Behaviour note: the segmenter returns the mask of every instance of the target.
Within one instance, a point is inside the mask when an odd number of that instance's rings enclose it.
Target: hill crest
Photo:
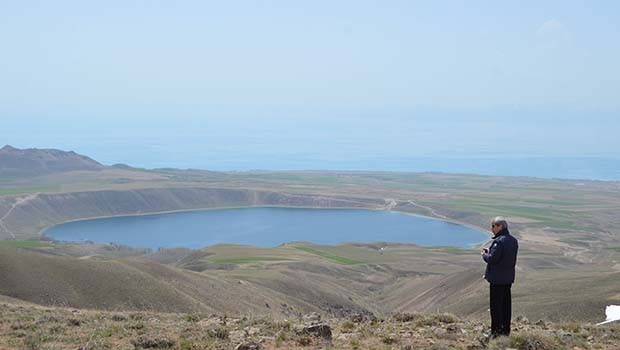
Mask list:
[[[100,170],[105,168],[105,166],[89,157],[77,153],[73,151],[64,151],[56,149],[40,149],[34,148],[22,149],[16,148],[10,145],[6,145],[0,149],[0,177],[6,178],[17,177],[30,177],[77,170]]]

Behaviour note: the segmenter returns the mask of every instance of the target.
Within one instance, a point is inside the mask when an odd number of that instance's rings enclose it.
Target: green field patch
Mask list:
[[[0,196],[7,196],[25,194],[40,192],[46,192],[50,191],[59,190],[61,186],[23,186],[25,187],[4,188],[0,188]]]
[[[5,247],[10,247],[29,248],[33,248],[48,247],[52,246],[52,244],[47,242],[39,241],[25,241],[11,240],[8,240],[4,241],[0,241],[0,246]]]
[[[617,252],[620,252],[620,246],[618,247],[608,247],[605,249]]]
[[[248,257],[246,258],[224,258],[216,259],[218,258],[208,259],[209,262],[219,264],[240,264],[253,263],[267,261],[287,261],[291,259],[276,257]]]
[[[364,261],[358,260],[353,259],[337,255],[309,247],[294,247],[297,249],[316,255],[320,256],[329,260],[336,263],[346,265],[359,264],[364,263]]]
[[[517,216],[534,220],[547,221],[561,217],[566,216],[565,211],[543,208],[502,205],[498,205],[491,203],[485,203],[470,201],[461,201],[457,200],[450,204],[457,208],[462,210],[475,211],[485,215],[492,215]]]
[[[562,206],[572,207],[577,206],[581,206],[588,205],[588,203],[582,200],[581,201],[577,200],[563,199],[543,199],[525,198],[521,198],[516,201],[537,204],[545,205]]]
[[[478,254],[480,250],[476,249],[469,249],[456,247],[446,246],[435,246],[427,248],[430,249],[428,250],[440,252],[457,255],[465,255]]]
[[[270,181],[282,181],[299,182],[317,184],[335,184],[340,182],[340,177],[336,174],[310,174],[288,173],[283,173],[254,174],[254,177],[258,179]]]
[[[566,190],[562,188],[546,187],[522,186],[521,187],[507,186],[502,186],[502,189],[509,192],[513,193],[526,192],[526,191],[539,193],[543,192],[550,193],[562,193]]]
[[[477,201],[457,199],[452,201],[448,206],[457,210],[473,212],[488,216],[493,216],[500,215],[508,217],[513,217],[513,216],[525,218],[537,221],[539,225],[547,226],[552,228],[574,230],[580,228],[570,218],[570,213],[565,210],[559,210],[556,208],[550,208],[530,206],[503,205],[499,205],[492,203],[485,203]],[[435,206],[440,206],[442,203],[436,203]]]

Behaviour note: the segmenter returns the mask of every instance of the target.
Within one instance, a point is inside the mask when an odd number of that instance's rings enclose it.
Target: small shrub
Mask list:
[[[54,323],[59,322],[59,319],[56,317],[52,315],[45,315],[41,317],[35,322],[38,324],[50,323]]]
[[[131,313],[129,316],[130,319],[133,320],[142,320],[144,319],[144,315],[141,313]]]
[[[29,330],[33,331],[37,328],[35,324],[30,323],[21,321],[22,320],[18,320],[10,325],[11,330]]]
[[[186,314],[184,318],[186,322],[189,322],[194,323],[200,321],[200,317],[198,315],[194,314]]]
[[[455,350],[455,348],[445,345],[437,344],[433,344],[432,346],[427,349],[430,350]]]
[[[445,313],[443,314],[435,314],[422,317],[416,321],[416,326],[437,326],[441,324],[450,324],[458,322],[458,318],[451,314]]]
[[[12,331],[11,335],[17,338],[23,338],[30,334],[23,330],[17,330],[13,332]]]
[[[579,323],[573,322],[565,322],[567,323],[562,323],[560,326],[561,329],[567,331],[574,333],[579,333],[581,330],[581,326]]]
[[[181,350],[193,350],[198,349],[198,346],[194,344],[194,343],[187,339],[181,339],[178,344],[178,349]]]
[[[114,321],[119,322],[127,321],[127,317],[121,314],[115,314],[110,318]]]
[[[283,342],[287,340],[286,333],[282,331],[279,331],[276,335],[275,340],[281,342]]]
[[[280,331],[278,332],[277,332],[275,337],[274,342],[275,347],[280,347],[287,339],[285,332],[281,331]]]
[[[170,339],[163,337],[142,336],[138,338],[131,341],[132,345],[137,349],[143,348],[144,349],[164,349],[173,347],[176,343]]]
[[[432,316],[438,321],[438,322],[448,324],[454,323],[458,322],[458,318],[455,315],[447,313],[443,313],[441,314],[436,314]]]
[[[489,350],[502,350],[510,348],[512,348],[512,340],[508,337],[503,336],[494,339],[489,342],[488,347]]]
[[[112,344],[106,341],[100,340],[92,340],[83,346],[78,349],[81,350],[102,350],[113,349]]]
[[[352,332],[355,328],[355,323],[351,322],[353,321],[345,320],[341,325],[341,331],[344,333],[348,333]]]
[[[308,336],[300,336],[296,341],[298,345],[303,346],[308,346],[312,344],[312,339]]]
[[[536,332],[522,332],[524,333],[511,334],[510,337],[500,337],[495,339],[490,342],[488,348],[494,350],[509,348],[514,348],[520,350],[552,350],[559,349],[559,346],[553,338],[544,334]]]
[[[54,324],[49,328],[49,332],[52,334],[63,334],[65,331],[65,327],[59,324]]]
[[[398,343],[398,341],[395,337],[391,336],[387,335],[389,336],[383,336],[382,339],[382,343],[387,344],[385,345],[390,345]]]
[[[519,334],[511,335],[512,346],[520,350],[552,350],[557,348],[556,342],[550,337],[540,333],[521,333]]]
[[[127,328],[133,330],[141,330],[145,328],[145,326],[143,322],[133,322],[129,324],[128,324]]]
[[[422,318],[422,316],[418,314],[404,313],[398,313],[393,316],[393,317],[396,321],[401,322],[408,322],[417,320],[421,318]]]
[[[290,331],[291,329],[291,323],[287,321],[283,322],[276,322],[274,323],[274,327],[276,330],[285,331]]]
[[[28,334],[24,340],[24,343],[25,349],[30,350],[37,350],[41,349],[42,341],[41,336],[37,333],[30,333],[32,334]]]
[[[212,328],[207,331],[207,333],[209,337],[223,340],[228,339],[229,335],[229,331],[225,328],[221,327],[215,327],[217,328]]]
[[[94,336],[95,335],[102,338],[109,338],[119,334],[122,333],[122,329],[118,326],[112,325],[114,326],[110,326],[103,328],[103,327],[98,329],[94,332]]]
[[[67,324],[70,326],[77,327],[81,326],[81,322],[82,323],[79,319],[71,318],[67,320]]]

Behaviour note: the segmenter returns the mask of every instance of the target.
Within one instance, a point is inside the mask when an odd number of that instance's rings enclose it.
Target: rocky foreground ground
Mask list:
[[[384,319],[358,315],[345,318],[324,319],[316,313],[293,319],[275,319],[268,317],[231,317],[224,315],[188,314],[168,314],[144,312],[108,312],[59,308],[49,308],[5,303],[0,305],[0,349],[72,349],[79,350],[114,349],[235,349],[239,350],[262,349],[518,349],[522,350],[549,349],[620,349],[620,323],[601,326],[578,323],[555,323],[539,320],[532,322],[521,316],[515,318],[512,336],[489,340],[484,336],[488,331],[488,324],[481,322],[457,318],[450,314],[397,314]]]

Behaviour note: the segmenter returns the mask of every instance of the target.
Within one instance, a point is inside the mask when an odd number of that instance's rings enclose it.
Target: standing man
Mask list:
[[[491,338],[493,338],[503,335],[507,336],[510,334],[511,312],[511,287],[515,279],[515,269],[518,247],[518,240],[509,234],[507,221],[502,217],[496,217],[491,224],[491,230],[493,234],[493,241],[489,249],[486,248],[481,251],[482,258],[487,264],[484,278],[490,283]]]

